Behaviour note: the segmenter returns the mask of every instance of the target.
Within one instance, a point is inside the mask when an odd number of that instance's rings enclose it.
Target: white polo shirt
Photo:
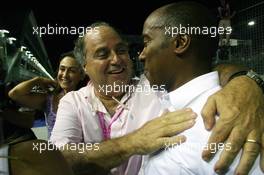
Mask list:
[[[111,117],[102,103],[95,95],[93,86],[90,82],[86,87],[81,88],[80,90],[67,93],[60,101],[57,113],[56,121],[50,139],[52,143],[59,147],[68,143],[93,143],[102,142],[104,139],[104,134],[103,130],[106,129],[109,131],[109,137],[112,138],[120,137],[129,133],[141,127],[144,123],[158,116],[160,110],[159,106],[160,106],[158,98],[155,93],[146,91],[140,92],[140,89],[130,94],[127,93],[121,100],[122,103],[126,102],[127,108],[122,108],[122,106],[118,106],[115,116]],[[125,163],[116,170],[114,174],[129,175],[137,174],[141,164],[141,156],[133,156],[129,161]],[[137,85],[137,86],[148,87],[149,83],[143,75]],[[103,114],[101,118],[99,112]]]
[[[167,144],[165,150],[159,153],[144,158],[143,166],[140,173],[147,175],[199,175],[210,175],[215,174],[214,170],[214,166],[216,162],[219,158],[220,153],[218,152],[214,158],[210,163],[205,162],[201,157],[203,148],[207,148],[211,147],[213,152],[216,145],[206,145],[208,140],[211,133],[205,130],[203,122],[201,115],[201,111],[208,97],[220,89],[218,74],[217,72],[213,72],[200,76],[192,80],[175,90],[171,92],[164,96],[162,100],[165,105],[165,108],[174,108],[174,110],[177,110],[189,107],[193,109],[198,115],[195,125],[191,128],[180,134],[187,136],[187,141],[179,145],[173,145]],[[236,157],[227,174],[234,174],[235,169],[238,164],[241,153]],[[259,160],[256,160],[251,172],[253,174],[258,175],[263,174],[260,169],[258,165]],[[223,148],[223,145],[218,145],[219,149]],[[225,146],[230,146],[227,142]]]

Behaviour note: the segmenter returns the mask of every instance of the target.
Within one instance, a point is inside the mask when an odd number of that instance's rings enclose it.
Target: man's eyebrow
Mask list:
[[[152,25],[152,26],[148,28],[148,32],[147,33],[143,31],[142,36],[143,39],[151,39],[152,37],[152,30],[158,30],[156,29],[160,30],[164,29],[164,26],[162,25]]]
[[[161,29],[165,27],[167,25],[161,24],[153,24],[148,28],[153,29]]]
[[[109,49],[105,46],[101,46],[101,47],[96,48],[95,53],[94,51],[95,54],[101,51],[107,51]]]
[[[164,26],[153,26],[149,29],[164,29],[166,27]]]

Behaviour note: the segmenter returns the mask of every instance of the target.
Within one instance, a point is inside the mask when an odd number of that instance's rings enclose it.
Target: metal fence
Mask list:
[[[232,26],[233,32],[232,32],[230,44],[231,46],[222,50],[219,49],[216,55],[215,63],[236,63],[247,66],[253,69],[260,74],[264,74],[264,13],[264,1],[260,0],[245,0],[233,2],[233,9],[236,9],[236,14],[232,21]]]

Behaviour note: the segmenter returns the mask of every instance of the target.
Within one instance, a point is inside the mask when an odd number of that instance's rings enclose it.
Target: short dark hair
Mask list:
[[[177,26],[180,24],[183,26],[187,26],[188,24],[192,26],[197,26],[201,27],[206,26],[216,26],[216,20],[213,16],[209,9],[205,6],[199,3],[192,1],[179,1],[181,2],[173,3],[169,4],[158,9],[162,12],[157,18],[157,20],[155,24],[158,27],[173,26]]]
[[[80,72],[83,76],[85,74],[83,69],[82,66],[83,68],[82,64],[79,59],[78,60],[74,53],[74,51],[67,51],[69,52],[62,53],[60,56],[59,61],[59,65],[61,61],[66,57],[70,57],[76,60],[79,65],[80,71]],[[57,70],[56,72],[58,72],[59,66]]]
[[[60,59],[58,60],[61,60],[65,57],[70,57],[75,58],[74,52],[73,51],[69,51],[64,53],[63,52],[60,56]]]
[[[215,17],[207,7],[197,2],[191,1],[180,1],[180,2],[168,4],[154,11],[151,15],[154,13],[156,14],[156,20],[152,27],[155,28],[165,29],[165,27],[179,27],[180,25],[184,27],[197,27],[201,28],[206,27],[208,28],[217,26],[217,21]],[[201,50],[201,49],[209,51],[212,56],[215,52],[217,47],[217,39],[210,36],[210,34],[206,35],[202,34],[198,35],[189,33],[192,37],[193,41],[196,41],[195,47],[200,48],[196,50]],[[164,41],[165,44],[169,37],[164,34]],[[204,42],[211,46],[209,49],[205,47]]]
[[[74,53],[74,51],[67,51],[69,52],[62,53],[59,58],[59,63],[66,57],[70,57],[76,60],[77,62],[80,66],[81,68],[82,66],[82,65],[79,59],[77,59]]]

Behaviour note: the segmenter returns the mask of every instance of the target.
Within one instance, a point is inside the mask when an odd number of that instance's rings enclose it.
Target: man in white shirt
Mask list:
[[[227,154],[239,152],[241,148],[232,144],[232,140],[236,135],[231,134],[227,141],[223,143],[206,145],[210,132],[204,129],[203,122],[201,115],[203,106],[210,95],[221,89],[217,72],[211,72],[211,61],[212,55],[215,51],[214,45],[216,45],[215,39],[208,35],[185,32],[179,33],[173,35],[164,29],[182,26],[187,27],[187,26],[199,28],[206,27],[210,28],[214,25],[214,20],[211,16],[209,10],[200,4],[193,2],[180,2],[167,5],[160,8],[151,13],[144,23],[143,33],[144,39],[144,48],[139,57],[145,64],[145,74],[151,85],[165,85],[165,89],[170,92],[162,97],[161,101],[164,107],[173,110],[177,110],[189,107],[193,109],[198,115],[195,126],[181,133],[186,136],[188,140],[180,145],[171,143],[166,143],[166,148],[149,156],[145,156],[141,173],[148,175],[193,174],[206,174],[223,173],[217,167],[222,160],[218,161],[220,154],[218,153],[214,159],[209,163],[205,162],[201,157],[203,149],[207,149],[214,153],[218,150],[225,150]],[[256,149],[251,152],[251,158],[257,158],[261,145],[255,140],[261,136],[252,131],[247,139],[243,151],[247,151],[249,147]],[[249,170],[241,168],[241,165],[236,168],[240,157],[236,157],[233,163],[229,168],[228,174],[247,174]],[[262,174],[258,161],[256,161],[251,171],[252,174]],[[244,121],[244,127],[247,127],[247,121]],[[257,119],[260,126],[262,121]],[[241,137],[246,137],[242,134]]]
[[[129,58],[127,54],[127,49],[114,29],[106,24],[98,24],[92,28],[99,30],[90,34],[83,38],[82,52],[86,61],[85,69],[92,81],[85,87],[78,91],[67,94],[61,101],[58,110],[57,119],[51,139],[57,146],[74,143],[84,143],[89,144],[89,149],[71,150],[63,150],[63,153],[68,161],[77,173],[82,170],[91,171],[98,173],[98,170],[108,169],[116,166],[123,162],[133,155],[138,154],[140,155],[149,153],[161,147],[165,147],[165,141],[176,143],[185,138],[181,136],[174,138],[167,137],[193,126],[193,118],[190,117],[191,112],[175,112],[149,122],[139,129],[134,132],[133,131],[141,126],[147,121],[157,116],[160,106],[152,93],[146,92],[141,94],[140,90],[150,85],[144,78],[134,85],[139,85],[140,89],[129,95],[124,93],[107,91],[107,85],[115,85],[113,79],[119,80],[119,86],[124,82],[128,82],[127,76],[123,76],[125,70],[126,74],[129,74]],[[228,101],[237,105],[245,105],[245,101],[240,102],[236,99],[241,96],[240,92],[235,94],[236,100],[232,100],[233,95],[226,97],[225,93],[232,93],[234,86],[228,90],[222,91],[222,95],[213,96],[220,99],[217,103],[221,110],[228,111],[227,119],[233,116],[233,112],[224,107]],[[115,172],[122,174],[136,174],[139,167],[140,157],[135,157],[135,162],[130,159],[127,165],[122,166]],[[257,87],[250,79],[243,81],[243,83],[248,86]],[[245,119],[246,115],[240,115],[236,118],[236,122]],[[217,133],[212,138],[221,137],[222,133]],[[225,125],[226,132],[230,132],[229,126]],[[112,80],[107,83],[109,76]],[[241,80],[234,80],[234,82],[241,82]],[[111,98],[112,95],[119,100]],[[242,94],[243,97],[250,94]],[[93,83],[98,83],[95,87]],[[99,89],[102,94],[98,94]],[[250,165],[246,167],[250,170]],[[213,107],[208,110],[212,111]],[[222,97],[225,97],[223,102]],[[100,141],[100,144],[95,143]],[[99,167],[96,170],[95,166]],[[234,87],[241,87],[237,85]],[[234,138],[234,145],[236,143]],[[117,102],[118,100],[122,103]]]

